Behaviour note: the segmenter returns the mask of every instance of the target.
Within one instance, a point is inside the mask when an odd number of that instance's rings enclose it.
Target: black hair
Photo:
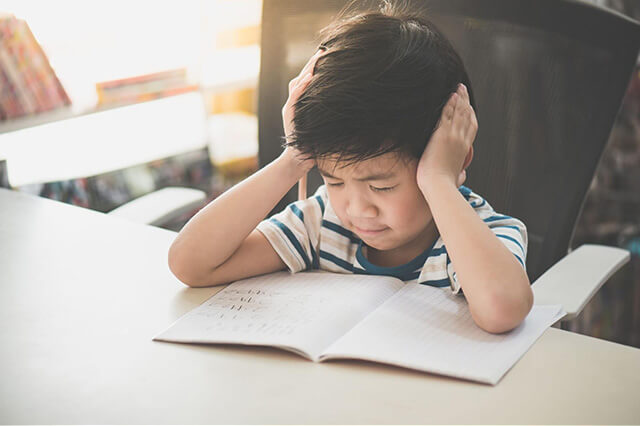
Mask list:
[[[373,10],[347,13],[348,7],[341,12],[342,17],[320,31],[320,46],[327,51],[317,61],[312,79],[294,106],[294,132],[286,137],[289,145],[293,146],[308,158],[322,158],[332,156],[349,163],[360,161],[390,152],[402,153],[411,158],[419,158],[438,123],[443,107],[459,83],[466,84],[472,105],[476,109],[471,84],[461,59],[451,44],[435,25],[425,17],[425,11],[400,1],[383,1]]]

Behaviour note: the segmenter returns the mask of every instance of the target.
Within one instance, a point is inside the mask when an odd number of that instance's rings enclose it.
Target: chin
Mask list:
[[[398,247],[398,246],[399,245],[389,241],[378,241],[380,242],[374,241],[368,241],[367,239],[363,238],[362,237],[362,241],[368,246],[374,249],[382,251],[390,250],[394,249]]]

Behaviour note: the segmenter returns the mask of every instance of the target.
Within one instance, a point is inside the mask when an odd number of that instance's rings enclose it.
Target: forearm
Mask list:
[[[429,205],[436,224],[456,271],[457,278],[468,302],[472,316],[477,324],[485,330],[496,333],[507,331],[517,326],[526,316],[530,310],[533,302],[533,296],[527,275],[515,257],[480,218],[451,181],[433,179],[420,187]]]
[[[237,249],[246,238],[276,205],[281,198],[292,188],[300,176],[300,172],[286,156],[282,155],[271,163],[218,197],[195,215],[183,228],[176,238],[169,251],[169,264],[174,273],[180,271],[183,276],[200,277],[210,272],[226,261]]]

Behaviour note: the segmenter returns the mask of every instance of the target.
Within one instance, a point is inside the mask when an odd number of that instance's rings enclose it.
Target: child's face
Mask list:
[[[330,159],[317,160],[317,165],[327,187],[330,202],[343,225],[361,238],[366,245],[380,251],[392,251],[393,259],[403,259],[406,263],[421,253],[432,244],[436,231],[430,210],[417,184],[416,178],[417,160],[403,159],[393,152],[347,166]]]

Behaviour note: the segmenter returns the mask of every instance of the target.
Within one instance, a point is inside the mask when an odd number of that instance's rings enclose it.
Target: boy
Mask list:
[[[533,296],[524,267],[527,242],[526,228],[519,220],[496,213],[485,200],[462,185],[466,177],[465,170],[471,161],[477,126],[469,80],[461,60],[444,36],[426,19],[386,3],[379,11],[359,14],[331,25],[322,32],[322,47],[289,84],[289,97],[282,110],[287,147],[278,158],[212,202],[186,223],[169,250],[169,265],[174,274],[188,286],[199,287],[231,282],[243,278],[287,269],[292,272],[315,269],[344,273],[393,275],[404,281],[449,288],[455,293],[464,293],[472,316],[478,326],[491,333],[507,332],[521,323],[532,307]],[[269,220],[263,219],[282,197],[313,167],[317,166],[325,183],[309,199],[297,201]]]

